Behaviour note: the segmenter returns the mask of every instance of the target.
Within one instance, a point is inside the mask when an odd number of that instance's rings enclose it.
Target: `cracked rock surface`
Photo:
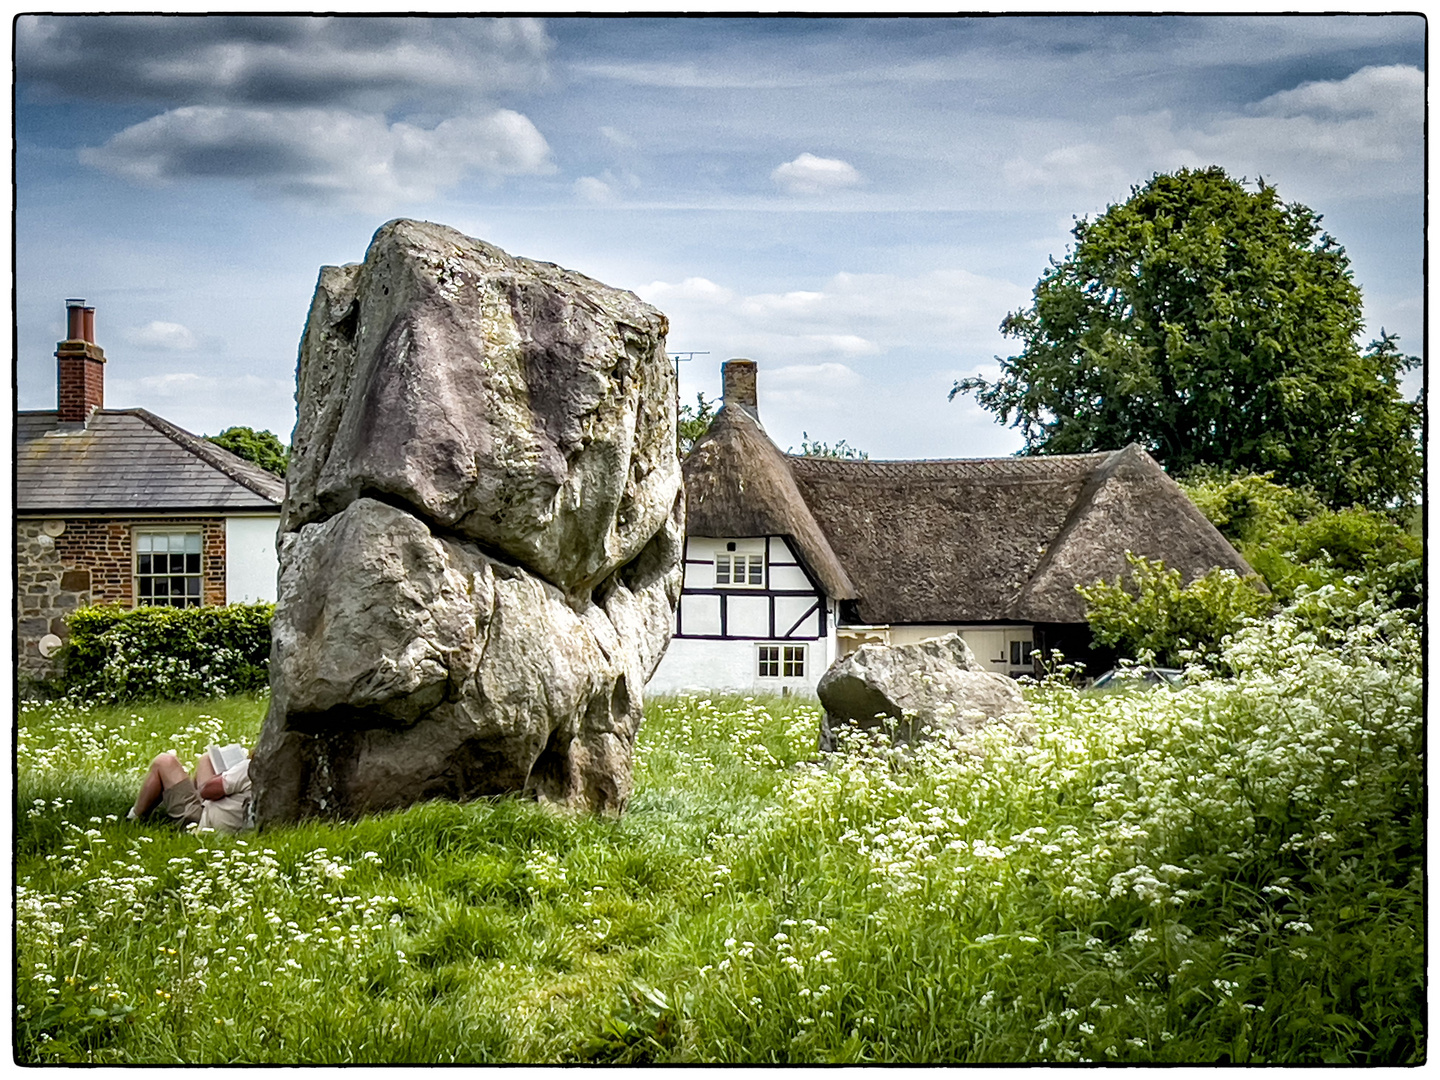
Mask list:
[[[683,497],[675,439],[675,386],[664,347],[667,319],[634,296],[553,265],[521,259],[444,226],[398,219],[378,230],[362,264],[322,268],[300,351],[296,426],[279,540],[280,568],[271,664],[272,700],[252,766],[257,824],[397,808],[437,796],[457,799],[516,792],[572,807],[619,813],[630,796],[632,749],[640,721],[642,689],[667,647],[682,571]]]

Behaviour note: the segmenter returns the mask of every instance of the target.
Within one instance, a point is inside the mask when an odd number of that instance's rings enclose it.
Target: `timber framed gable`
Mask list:
[[[824,639],[829,633],[829,615],[825,591],[783,536],[712,538],[691,536],[686,539],[683,583],[673,637],[702,640],[813,641]],[[763,558],[759,584],[733,582],[731,574],[716,575],[717,562],[734,555]]]

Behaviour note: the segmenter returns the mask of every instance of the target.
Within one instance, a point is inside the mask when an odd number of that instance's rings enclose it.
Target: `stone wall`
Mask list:
[[[16,522],[16,639],[20,680],[49,679],[61,673],[56,659],[41,655],[40,640],[48,634],[68,640],[65,617],[79,606],[113,604],[129,607],[133,605],[133,535],[136,528],[176,527],[202,530],[203,601],[208,605],[226,604],[226,554],[224,518],[83,518],[21,519]],[[47,522],[63,522],[63,530],[55,537],[45,530]]]

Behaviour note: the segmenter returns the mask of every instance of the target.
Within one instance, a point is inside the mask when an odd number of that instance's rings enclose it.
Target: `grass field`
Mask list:
[[[1034,716],[1028,738],[994,724],[969,744],[934,743],[907,757],[860,743],[823,759],[815,752],[816,706],[795,700],[675,699],[649,702],[638,748],[635,799],[621,820],[569,816],[517,799],[419,806],[401,813],[238,836],[189,835],[121,820],[147,761],[168,746],[189,761],[207,742],[253,740],[265,703],[254,699],[124,707],[32,706],[19,713],[16,849],[16,1056],[21,1063],[434,1062],[1416,1062],[1425,1060],[1422,725],[1418,643],[1402,624],[1364,626],[1328,643],[1282,619],[1247,633],[1231,651],[1235,679],[1196,678],[1181,691],[1098,697],[1055,685],[1028,690]]]

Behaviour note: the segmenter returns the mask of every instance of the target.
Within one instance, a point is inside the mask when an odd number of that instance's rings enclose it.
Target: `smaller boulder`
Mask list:
[[[819,740],[820,750],[834,750],[834,731],[845,723],[862,729],[889,728],[893,723],[895,742],[911,744],[926,731],[948,730],[968,735],[993,719],[1014,722],[1030,716],[1016,681],[983,668],[959,634],[914,644],[896,646],[864,645],[830,667],[818,683],[817,693],[824,709]]]

